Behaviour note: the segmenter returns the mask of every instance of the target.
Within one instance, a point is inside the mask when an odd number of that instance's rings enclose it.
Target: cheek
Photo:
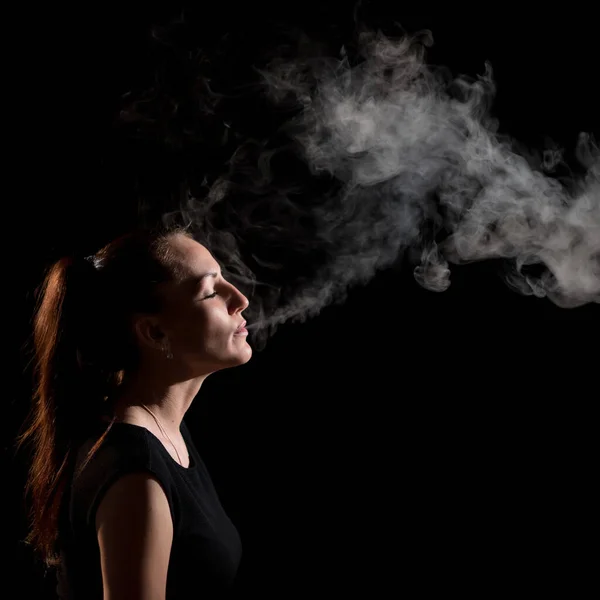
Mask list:
[[[223,348],[231,341],[233,330],[233,324],[226,310],[215,307],[206,307],[205,309],[193,308],[181,314],[176,327],[176,338],[185,349],[192,352],[196,351],[211,353]]]

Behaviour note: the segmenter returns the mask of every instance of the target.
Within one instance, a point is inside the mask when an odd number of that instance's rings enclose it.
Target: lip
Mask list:
[[[246,335],[249,333],[248,332],[245,326],[247,322],[244,320],[236,330],[233,335]]]

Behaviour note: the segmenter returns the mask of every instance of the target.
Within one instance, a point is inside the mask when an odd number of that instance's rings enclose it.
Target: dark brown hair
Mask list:
[[[110,243],[94,255],[84,258],[65,257],[52,264],[45,275],[40,291],[33,322],[34,395],[26,430],[17,437],[17,449],[27,442],[31,444],[32,454],[25,490],[25,500],[29,508],[30,528],[25,542],[33,547],[48,567],[57,563],[56,551],[61,503],[74,463],[76,450],[103,416],[112,417],[112,395],[123,379],[125,373],[135,370],[138,358],[137,348],[130,326],[132,314],[142,312],[157,312],[161,307],[156,285],[179,276],[168,239],[175,234],[189,235],[183,228],[132,231]],[[108,426],[88,454],[80,469],[88,462],[100,446],[114,421],[109,421]]]

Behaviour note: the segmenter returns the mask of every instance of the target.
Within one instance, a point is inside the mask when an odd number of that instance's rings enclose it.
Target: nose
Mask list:
[[[235,314],[240,313],[247,309],[249,305],[249,301],[245,295],[235,286],[233,284],[229,284],[230,286],[230,295],[228,303],[228,309],[230,314]]]

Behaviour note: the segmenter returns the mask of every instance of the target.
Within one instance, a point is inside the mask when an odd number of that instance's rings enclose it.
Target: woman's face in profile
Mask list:
[[[223,278],[219,265],[208,250],[203,245],[183,235],[179,235],[170,240],[182,276],[178,281],[165,284],[162,290],[165,301],[164,310],[161,315],[161,327],[167,335],[171,352],[176,360],[183,362],[192,376],[246,363],[252,357],[252,350],[247,341],[246,333],[235,333],[244,321],[242,313],[248,306],[248,300],[238,289]]]

